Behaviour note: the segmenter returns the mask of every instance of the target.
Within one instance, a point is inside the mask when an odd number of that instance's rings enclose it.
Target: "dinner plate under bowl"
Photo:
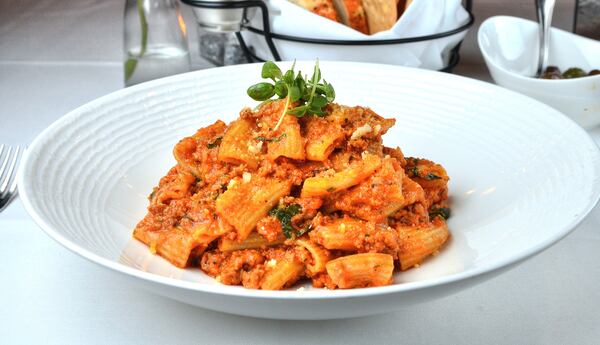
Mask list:
[[[597,202],[600,191],[600,155],[597,147],[583,130],[560,113],[534,100],[489,84],[447,74],[385,65],[332,62],[321,62],[322,75],[335,86],[338,103],[368,106],[383,116],[397,118],[397,123],[384,138],[385,145],[401,147],[407,156],[427,157],[445,166],[451,179],[449,185],[452,216],[449,221],[452,238],[439,254],[415,269],[396,274],[392,286],[352,290],[294,289],[286,291],[261,291],[221,285],[196,268],[177,269],[131,238],[132,230],[145,213],[151,189],[175,162],[170,151],[178,140],[219,119],[231,122],[243,107],[256,105],[246,94],[246,87],[260,80],[260,65],[246,65],[205,70],[153,81],[110,94],[70,112],[45,130],[30,146],[21,168],[19,190],[25,207],[42,229],[63,246],[137,284],[161,295],[198,306],[234,314],[281,319],[319,319],[352,317],[386,312],[453,293],[482,281],[543,250],[563,237],[579,223]],[[312,74],[312,62],[297,64],[304,73]]]

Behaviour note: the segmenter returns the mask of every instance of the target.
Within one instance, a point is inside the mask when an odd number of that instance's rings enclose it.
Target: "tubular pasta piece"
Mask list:
[[[174,265],[181,268],[185,267],[192,251],[198,245],[191,235],[189,231],[174,226],[172,229],[165,232],[155,232],[145,231],[145,229],[137,226],[134,232],[134,237],[149,246],[153,252],[159,254]]]
[[[283,243],[286,238],[282,234],[274,241],[270,242],[264,237],[256,232],[253,232],[248,235],[248,237],[241,242],[225,238],[222,239],[219,244],[219,250],[223,252],[248,249],[254,249],[265,248],[279,245]]]
[[[225,123],[219,120],[217,120],[214,124],[200,129],[192,136],[184,138],[180,142],[176,144],[173,150],[173,154],[178,163],[178,167],[180,171],[188,172],[197,177],[201,177],[201,170],[199,166],[207,163],[199,159],[198,154],[199,152],[207,150],[207,145],[223,135],[224,132],[227,127]]]
[[[249,149],[249,143],[251,143],[253,139],[253,120],[241,118],[232,123],[224,135],[219,148],[218,156],[218,160],[230,163],[244,163],[253,169],[257,168],[259,161],[259,157],[256,153],[252,153]]]
[[[178,267],[185,267],[188,262],[192,252],[199,252],[198,247],[205,247],[211,242],[225,233],[231,230],[231,226],[224,224],[222,220],[218,219],[215,221],[210,221],[190,227],[175,226],[169,229],[161,231],[150,231],[143,221],[134,229],[134,237],[152,248],[154,252],[160,255]]]
[[[341,126],[334,122],[321,118],[312,117],[308,121],[306,127],[306,159],[314,161],[325,161],[329,156],[339,142],[344,138],[345,134]]]
[[[267,158],[272,161],[281,156],[298,160],[304,160],[305,158],[304,141],[301,135],[300,126],[296,117],[290,115],[286,115],[283,120],[280,133],[274,137],[281,138],[277,141],[273,141],[268,143]]]
[[[356,243],[356,235],[366,233],[367,223],[356,219],[347,217],[334,220],[329,224],[317,226],[310,234],[311,239],[318,243],[327,249],[332,250],[337,250],[354,251],[358,250]]]
[[[446,223],[438,217],[427,227],[398,227],[400,242],[399,258],[401,266],[401,270],[406,270],[420,263],[428,256],[439,250],[449,237],[449,232]]]
[[[304,183],[302,188],[301,197],[321,196],[327,195],[333,192],[346,189],[359,183],[374,173],[381,165],[381,157],[371,154],[366,154],[362,160],[353,162],[348,168],[336,173],[332,176],[324,176],[307,178]]]
[[[286,286],[286,284],[292,284],[300,278],[304,270],[304,265],[298,262],[283,259],[278,261],[275,266],[265,273],[261,285],[261,289],[266,290],[279,290]]]
[[[193,155],[196,151],[197,147],[197,140],[192,137],[188,137],[183,139],[175,146],[173,150],[173,154],[177,162],[180,169],[191,172],[193,174],[198,175],[199,173],[194,160]]]
[[[312,262],[306,265],[306,270],[309,276],[313,276],[320,272],[324,272],[326,263],[330,260],[330,252],[317,244],[310,241],[306,239],[297,239],[296,244],[301,246],[307,249],[311,255],[312,259]]]
[[[276,205],[280,198],[289,194],[291,187],[291,181],[282,181],[278,179],[261,177],[254,174],[251,178],[250,182],[243,182],[239,181],[221,195],[216,202],[216,210],[218,215],[234,226],[238,234],[237,238],[239,242],[245,240],[261,218],[265,217],[269,211]]]
[[[377,253],[364,253],[340,257],[330,261],[326,264],[327,273],[338,287],[343,289],[352,288],[380,286],[392,284],[392,275],[394,267],[392,255]]]
[[[179,173],[176,178],[169,183],[164,187],[158,189],[155,200],[156,203],[164,204],[170,200],[176,199],[180,199],[186,196],[192,184],[196,181],[195,177],[189,174],[185,173]]]
[[[386,218],[403,206],[404,200],[402,189],[402,179],[404,172],[399,163],[394,158],[384,157],[381,166],[374,174],[357,185],[343,192],[335,197],[335,205],[336,209],[343,211],[361,219],[380,223],[385,222]]]

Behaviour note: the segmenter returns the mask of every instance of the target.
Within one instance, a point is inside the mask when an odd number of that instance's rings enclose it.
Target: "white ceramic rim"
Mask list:
[[[581,82],[582,78],[585,78],[586,81],[594,81],[595,79],[600,80],[600,75],[588,76],[581,78],[565,79],[542,79],[524,76],[508,70],[498,65],[494,59],[489,56],[487,51],[483,48],[481,43],[484,26],[489,22],[504,18],[505,19],[514,20],[535,24],[535,22],[523,18],[501,15],[503,16],[495,16],[488,18],[482,22],[478,30],[477,37],[477,41],[479,49],[487,63],[491,64],[497,69],[518,79],[533,83],[546,84],[554,85],[555,84],[562,85],[570,83],[574,83]],[[560,29],[552,27],[552,31],[558,31],[567,34],[573,35],[583,40],[587,40],[596,44],[600,44],[600,42]],[[600,65],[596,68],[600,69]]]
[[[157,85],[165,83],[174,83],[181,79],[187,79],[193,74],[200,75],[208,70],[199,70],[150,81],[116,91],[89,102],[67,113],[41,132],[28,147],[18,174],[19,194],[26,210],[40,228],[54,240],[71,251],[94,263],[121,273],[165,286],[220,295],[259,299],[298,300],[353,298],[380,295],[385,295],[445,285],[495,271],[518,263],[548,248],[571,232],[585,218],[598,202],[600,198],[599,194],[560,231],[528,250],[490,265],[444,276],[415,282],[410,282],[379,287],[330,290],[307,290],[299,292],[293,290],[271,291],[248,289],[224,285],[207,285],[161,276],[140,270],[103,257],[81,247],[65,238],[39,215],[33,206],[29,192],[21,183],[25,177],[25,167],[30,164],[31,154],[41,142],[43,137],[50,135],[79,113],[102,104],[114,97],[124,94],[150,89]],[[489,88],[495,88],[529,100],[547,108],[548,116],[553,116],[572,123],[589,144],[590,148],[600,154],[600,149],[584,130],[572,120],[554,109],[531,98],[491,84],[465,77],[449,74],[450,78],[464,79]],[[414,68],[368,63],[359,63],[354,62],[346,64],[370,65],[375,68],[395,68],[416,70]],[[237,68],[248,68],[247,65],[220,67],[224,73]],[[444,73],[420,69],[419,73],[430,74]],[[327,63],[338,63],[332,60]]]

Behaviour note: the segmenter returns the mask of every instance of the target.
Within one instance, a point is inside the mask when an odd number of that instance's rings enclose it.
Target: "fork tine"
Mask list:
[[[12,161],[10,158],[11,149],[10,146],[4,162],[0,171],[0,177],[4,171],[6,164],[10,159],[10,164],[3,181],[0,187],[0,195],[4,195],[7,191],[8,186],[11,180],[14,176],[17,164],[16,164],[19,157],[20,149],[17,145],[12,156]]]
[[[5,174],[8,178],[8,175],[6,171],[6,168],[10,160],[10,156],[12,149],[13,148],[9,147],[3,159],[2,156],[2,151],[4,151],[4,149],[5,145],[2,145],[2,149],[0,152],[0,158],[1,160],[2,158],[2,163],[0,167],[0,182],[4,182]],[[2,194],[3,190],[3,189],[0,188],[0,194]]]
[[[12,182],[10,187],[9,188],[8,193],[11,194],[15,195],[16,193],[15,194],[17,187],[17,182],[18,180],[16,174],[15,175]],[[17,168],[15,169],[18,169],[19,165],[21,159],[24,154],[27,147],[26,147],[22,149],[20,153],[20,157],[18,159]]]

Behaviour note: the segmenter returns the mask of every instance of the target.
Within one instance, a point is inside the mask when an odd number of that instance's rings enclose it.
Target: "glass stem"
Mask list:
[[[141,43],[140,51],[136,58],[130,58],[126,61],[125,66],[125,81],[129,80],[132,76],[135,70],[137,65],[138,59],[142,58],[145,53],[147,48],[148,34],[148,26],[144,10],[143,3],[144,0],[137,0],[137,4],[138,14],[140,19],[141,35]]]
[[[137,6],[140,20],[141,32],[141,47],[140,52],[137,58],[141,58],[145,53],[147,48],[148,32],[148,26],[143,6],[143,0],[137,0]]]

